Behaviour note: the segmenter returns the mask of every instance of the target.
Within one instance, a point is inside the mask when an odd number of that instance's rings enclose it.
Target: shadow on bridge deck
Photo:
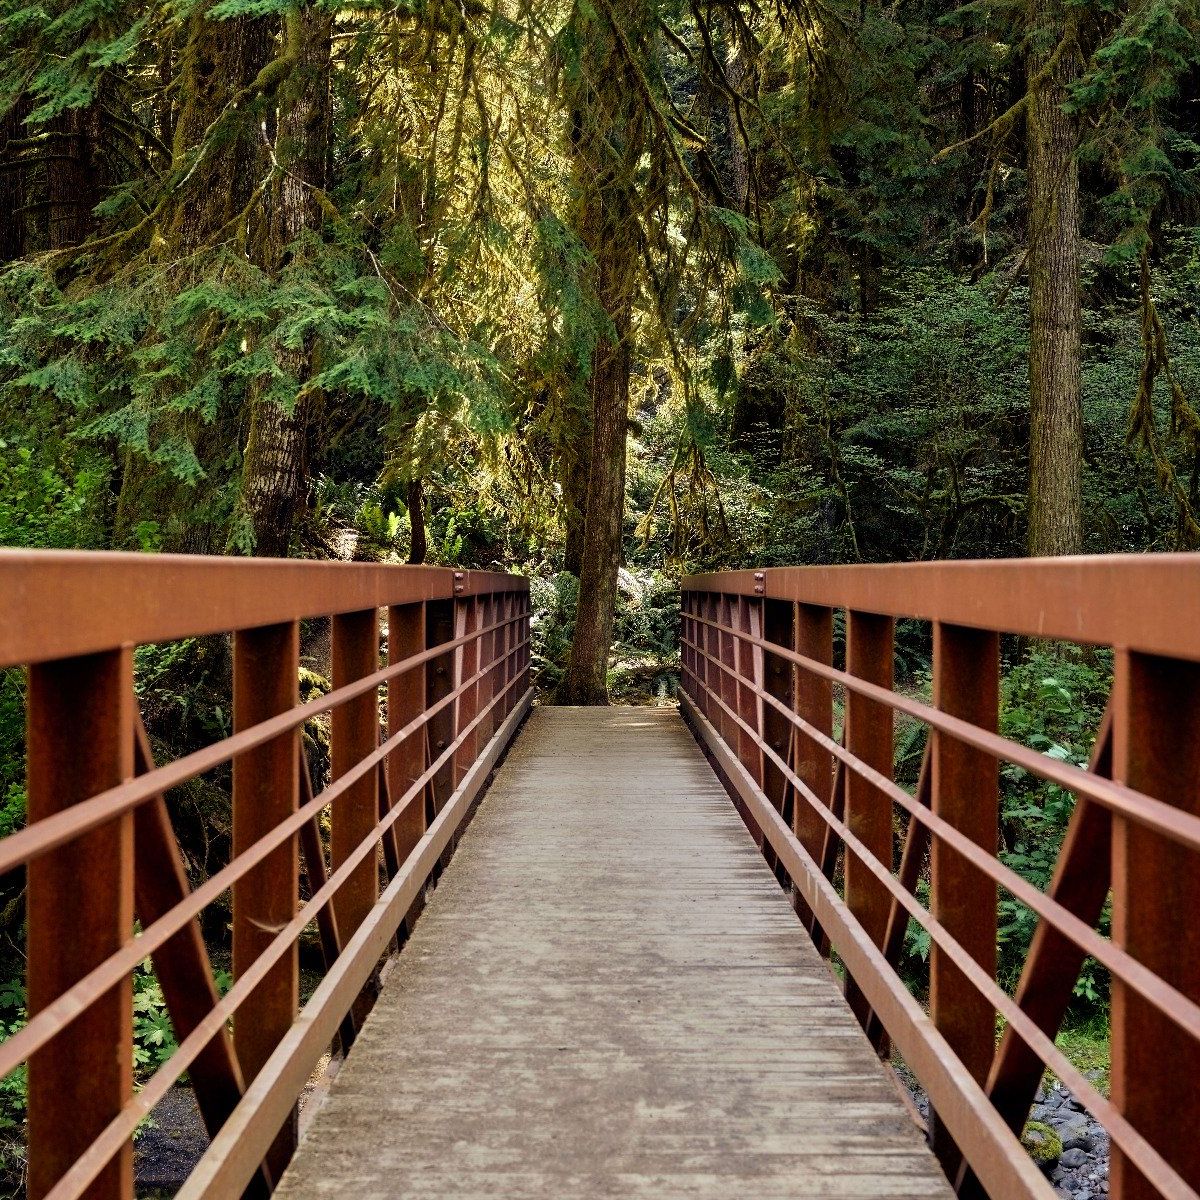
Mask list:
[[[543,708],[536,711],[501,770],[276,1193],[279,1200],[313,1200],[317,1197],[662,1198],[950,1197],[945,1179],[829,974],[676,710]]]

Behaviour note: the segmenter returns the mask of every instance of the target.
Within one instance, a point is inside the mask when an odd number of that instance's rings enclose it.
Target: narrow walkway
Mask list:
[[[714,775],[674,709],[537,709],[499,773],[276,1194],[279,1200],[426,1198],[509,1200],[651,1197],[749,1200],[952,1196],[945,1180]]]

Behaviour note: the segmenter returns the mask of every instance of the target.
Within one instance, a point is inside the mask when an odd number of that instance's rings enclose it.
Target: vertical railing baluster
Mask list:
[[[29,670],[27,816],[32,825],[133,776],[133,689],[131,652],[128,648],[33,666]],[[37,1013],[131,939],[133,932],[133,817],[129,813],[33,860],[27,867],[27,997],[30,1015]],[[132,1096],[132,990],[128,978],[92,1005],[31,1058],[28,1069],[28,1195],[33,1200],[45,1196]],[[95,1200],[127,1200],[133,1195],[132,1144],[127,1142],[87,1191]]]
[[[894,751],[893,710],[887,705],[846,688],[846,747],[850,754],[888,779],[892,778]],[[852,611],[847,613],[847,672],[860,679],[890,689],[893,681],[894,622],[891,617]],[[852,769],[846,774],[846,819],[849,829],[888,870],[893,866],[893,817],[891,801]],[[845,894],[847,906],[873,941],[880,946],[885,935],[889,909],[889,893],[849,849],[845,856]],[[858,1018],[865,1023],[869,1016],[869,1006],[853,979],[846,977],[846,995]]]
[[[489,743],[498,722],[497,707],[492,705],[499,691],[496,666],[497,662],[500,631],[493,629],[483,637],[483,647],[481,653],[481,669],[486,669],[487,673],[481,682],[480,691],[480,706],[487,714],[480,723],[479,745],[482,749]],[[499,618],[498,595],[491,593],[481,599],[481,627],[493,626]]]
[[[242,731],[298,705],[299,627],[295,621],[242,631],[234,635],[233,720],[235,731]],[[299,744],[297,731],[291,731],[235,758],[233,766],[233,856],[240,855],[297,810],[299,790]],[[233,974],[240,978],[271,943],[275,931],[295,916],[299,892],[299,854],[297,838],[291,838],[233,885]],[[234,1023],[234,1045],[245,1081],[248,1087],[297,1018],[299,994],[298,948],[293,945],[238,1011]],[[294,1108],[272,1145],[266,1161],[271,1178],[279,1179],[296,1145],[297,1112]]]
[[[426,693],[426,665],[422,664],[388,680],[388,730],[390,737],[418,718],[424,710]],[[425,648],[425,604],[418,602],[389,607],[388,659],[391,666],[423,652]],[[426,767],[424,730],[418,729],[398,745],[388,757],[387,767],[393,804],[399,804]],[[407,805],[395,825],[398,854],[402,863],[416,846],[426,828],[424,796],[419,792]]]
[[[719,606],[720,613],[719,622],[721,628],[719,638],[720,660],[725,669],[720,671],[720,697],[726,707],[720,710],[722,739],[736,752],[739,744],[737,725],[728,714],[737,711],[737,685],[735,676],[737,664],[736,651],[736,637],[732,631],[736,627],[738,610],[736,597],[721,595]]]
[[[830,608],[798,603],[795,607],[795,649],[798,654],[825,665],[833,665],[833,612]],[[833,728],[833,690],[831,681],[797,666],[793,711],[817,731],[832,739]],[[797,731],[795,735],[796,774],[814,793],[821,804],[829,806],[833,776],[833,755],[804,732]],[[827,826],[806,798],[797,795],[793,819],[793,831],[811,856],[819,863]]]
[[[455,716],[455,738],[462,736],[478,713],[478,683],[463,688],[463,684],[478,672],[480,664],[479,612],[477,598],[472,596],[456,600],[455,639],[466,637],[465,643],[456,649],[455,686],[463,689],[454,704]],[[459,786],[477,755],[478,737],[477,729],[466,734],[454,756],[454,787]]]
[[[497,675],[498,686],[504,693],[504,698],[497,707],[497,722],[505,720],[516,703],[515,689],[508,686],[516,676],[516,667],[513,656],[510,652],[517,642],[512,622],[515,617],[515,593],[506,591],[498,595],[498,606],[497,619],[505,622],[499,633],[498,654],[502,660]]]
[[[378,610],[372,609],[336,615],[332,618],[331,658],[333,688],[343,687],[379,670],[379,629]],[[336,708],[331,713],[331,779],[336,781],[376,750],[378,743],[379,712],[377,690],[373,688]],[[336,871],[378,826],[378,772],[370,771],[331,803],[331,865]],[[378,898],[378,866],[374,856],[368,856],[341,885],[335,898],[335,909],[343,944],[349,941]]]
[[[454,691],[455,653],[451,650],[438,655],[429,661],[426,674],[426,707],[431,708]],[[454,639],[454,600],[446,599],[428,602],[426,608],[426,645],[430,649]],[[427,763],[431,764],[438,759],[454,739],[454,703],[448,703],[426,722]],[[445,805],[454,789],[454,770],[452,758],[434,773],[427,792],[426,819],[430,823]]]
[[[760,648],[744,636],[736,638],[734,659],[737,672],[736,705],[735,710],[746,727],[737,726],[735,743],[741,761],[760,788],[763,781],[763,758],[760,746],[762,731],[762,703],[755,689],[763,683],[763,656]],[[739,595],[733,604],[739,633],[753,637],[762,637],[762,601]]]
[[[993,733],[998,729],[999,693],[999,636],[992,632],[934,623],[933,702],[938,709]],[[932,810],[990,854],[996,854],[998,837],[998,764],[994,758],[944,733],[932,732]],[[997,884],[936,837],[931,846],[931,913],[990,976],[996,974]],[[934,942],[930,959],[930,1009],[934,1024],[978,1083],[985,1084],[995,1048],[995,1010]],[[931,1143],[949,1177],[954,1178],[962,1156],[934,1112],[930,1124]]]
[[[703,713],[718,733],[723,733],[724,719],[715,701],[720,696],[723,674],[718,665],[720,657],[720,636],[716,625],[721,620],[722,608],[721,598],[716,592],[709,591],[704,593],[704,612],[708,623],[704,628],[704,642],[707,654],[705,673],[705,684]]]
[[[1200,854],[1114,813],[1112,836],[1112,940],[1173,987],[1196,1002],[1200,996]],[[1194,1190],[1200,1190],[1200,1140],[1192,1133],[1200,1111],[1200,1044],[1183,1032],[1156,1006],[1116,978],[1112,984],[1111,1096],[1122,1113]],[[1200,816],[1200,664],[1118,650],[1113,691],[1113,767],[1116,781],[1192,814]],[[1109,1187],[1113,1200],[1150,1200],[1160,1193],[1114,1145]]]
[[[792,726],[785,713],[771,704],[763,704],[762,730],[765,745],[791,767]],[[768,651],[764,657],[764,682],[767,693],[787,709],[793,705],[794,669],[790,661]],[[793,643],[794,631],[793,621],[794,605],[784,601],[768,600],[764,602],[763,635],[768,642],[790,649]],[[763,755],[763,792],[786,821],[791,821],[794,798],[787,777],[770,755]],[[786,883],[786,873],[782,867],[776,867],[780,880]]]

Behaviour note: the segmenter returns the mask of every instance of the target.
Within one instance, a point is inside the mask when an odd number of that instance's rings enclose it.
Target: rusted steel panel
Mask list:
[[[934,705],[989,732],[997,730],[999,709],[999,635],[938,623],[934,627]],[[998,765],[996,760],[936,730],[932,736],[932,809],[990,855],[996,854],[998,838]],[[995,975],[998,895],[995,882],[935,836],[931,850],[931,913],[989,975]],[[930,956],[930,1010],[936,1027],[976,1081],[985,1084],[995,1048],[995,1011],[935,943]],[[949,1177],[955,1177],[961,1156],[935,1110],[931,1111],[930,1140]]]
[[[1112,984],[1112,1100],[1119,1109],[1194,1189],[1200,1190],[1200,1139],[1193,1134],[1200,1112],[1200,1040],[1181,1031],[1166,1014],[1114,977]],[[1122,818],[1114,818],[1112,832],[1112,940],[1190,999],[1200,1001],[1200,856]],[[1195,814],[1200,813],[1200,666],[1123,651],[1117,657],[1113,697],[1113,767],[1118,781]],[[1117,1200],[1147,1200],[1158,1195],[1154,1179],[1133,1166],[1118,1146],[1113,1147],[1109,1193]]]
[[[133,658],[127,648],[37,667],[30,671],[28,701],[28,820],[35,823],[133,775]],[[30,864],[27,877],[27,1000],[33,1016],[133,938],[133,819],[128,813]],[[32,1200],[44,1198],[132,1096],[132,985],[128,975],[31,1057],[28,1069],[28,1194]],[[97,1177],[88,1195],[98,1200],[123,1200],[132,1195],[132,1142],[127,1138]]]
[[[450,596],[510,590],[528,596],[528,579],[479,570],[456,573],[447,568],[177,555],[0,550],[0,593],[7,599],[0,611],[0,667],[91,653],[124,645],[158,642]]]
[[[333,710],[331,725],[331,780],[339,780],[379,747],[379,720],[377,694],[374,689]],[[379,664],[379,626],[377,609],[369,609],[362,612],[336,615],[332,621],[332,681],[334,689],[375,673]],[[378,825],[378,774],[373,771],[360,778],[331,807],[331,866],[335,871]],[[334,905],[343,942],[351,936],[375,902],[378,892],[378,869],[375,860],[362,863],[340,892]]]
[[[772,598],[902,617],[910,617],[1033,637],[1124,647],[1141,652],[1200,661],[1200,555],[1179,554],[1089,556],[1050,559],[969,561],[830,567],[792,567],[691,576],[684,579],[684,588]]]
[[[233,719],[235,731],[249,728],[262,720],[293,709],[298,702],[299,630],[297,621],[239,632],[234,639]],[[294,730],[233,759],[233,855],[235,859],[297,810],[299,798],[299,740]],[[294,836],[234,883],[232,894],[233,924],[233,972],[235,979],[244,974],[270,945],[276,931],[294,917],[298,902],[299,867],[297,842]],[[297,1016],[299,991],[298,951],[294,945],[269,973],[244,1006],[234,1024],[234,1046],[247,1085],[256,1076]],[[294,1116],[283,1125],[265,1161],[273,1179],[280,1177],[295,1147],[296,1121]]]

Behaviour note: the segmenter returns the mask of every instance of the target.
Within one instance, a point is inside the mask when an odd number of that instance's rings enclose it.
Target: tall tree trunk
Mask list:
[[[410,523],[410,550],[408,564],[419,565],[425,562],[428,551],[427,531],[424,516],[423,480],[415,479],[408,483],[407,506]]]
[[[27,178],[25,169],[21,164],[20,151],[10,144],[23,139],[24,133],[22,122],[26,106],[18,101],[0,119],[0,263],[7,264],[22,256],[26,248],[24,208],[27,202]]]
[[[1073,554],[1082,550],[1082,432],[1079,178],[1077,162],[1078,120],[1065,110],[1070,85],[1079,75],[1074,18],[1067,20],[1065,6],[1055,0],[1030,0],[1028,139],[1030,327],[1030,466],[1028,508],[1028,543],[1031,556]]]
[[[630,321],[626,310],[617,328],[617,339],[605,346],[594,366],[591,379],[592,431],[587,515],[584,530],[577,615],[566,676],[559,692],[559,701],[566,704],[599,705],[608,703],[607,673],[622,556],[627,447],[630,358],[628,340]]]
[[[267,63],[275,31],[265,18],[240,17],[221,22],[208,18],[209,4],[198,4],[189,19],[188,37],[180,68],[180,108],[174,135],[170,233],[181,253],[193,253],[217,239],[228,241],[233,231],[230,223],[247,208],[262,161],[262,137],[248,90]]]
[[[567,668],[558,692],[561,703],[597,705],[608,704],[607,675],[622,553],[628,421],[632,311],[638,285],[639,249],[636,187],[638,166],[646,144],[647,124],[642,99],[607,17],[593,9],[578,6],[571,17],[582,60],[574,82],[572,144],[573,181],[576,189],[575,227],[595,266],[596,296],[611,325],[593,351],[590,376],[591,428],[586,515],[582,537],[579,597],[575,627]],[[625,45],[642,45],[646,27],[654,28],[643,0],[625,0],[619,8]],[[640,22],[643,37],[635,36]]]
[[[565,532],[564,569],[579,578],[582,572],[584,557],[584,541],[589,493],[592,434],[590,412],[572,438],[576,444],[563,453],[561,475],[563,519]]]
[[[316,192],[324,187],[329,138],[329,82],[333,18],[326,9],[313,5],[287,13],[284,58],[293,65],[279,90],[278,130],[265,259],[268,270],[279,272],[293,255],[307,252],[298,239],[319,229],[322,215]],[[259,394],[252,399],[249,431],[243,463],[241,505],[253,531],[256,554],[281,556],[287,553],[296,519],[305,504],[308,489],[307,430],[311,401],[302,395],[289,410],[273,397]],[[302,390],[312,374],[312,346],[307,344],[294,348],[278,347],[275,357],[281,372]]]
[[[46,172],[48,209],[49,245],[52,250],[67,249],[82,244],[94,230],[93,210],[101,198],[98,156],[100,136],[100,108],[98,103],[87,108],[67,110],[53,124]]]

